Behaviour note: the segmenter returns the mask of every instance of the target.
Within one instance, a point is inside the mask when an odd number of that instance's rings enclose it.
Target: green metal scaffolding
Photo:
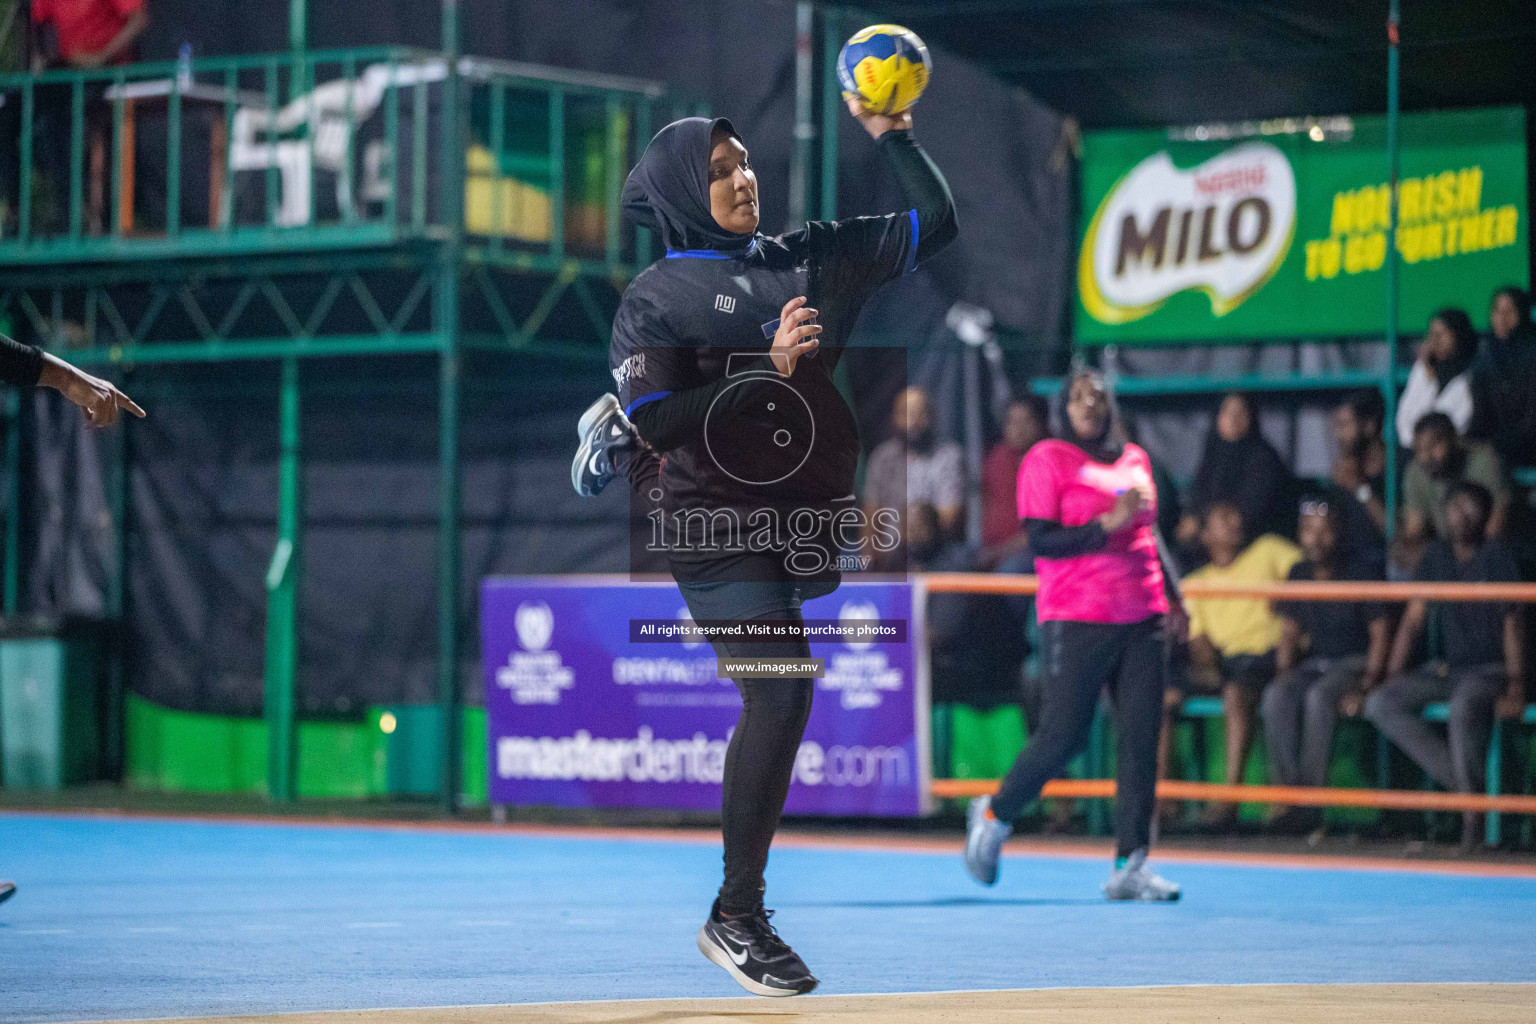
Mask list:
[[[302,377],[306,360],[429,355],[438,361],[437,696],[444,731],[441,800],[451,814],[458,801],[459,742],[460,409],[466,353],[604,361],[616,295],[654,253],[650,232],[622,229],[619,195],[623,175],[658,123],[705,109],[673,98],[657,83],[461,56],[458,0],[443,0],[440,50],[388,47],[310,50],[305,0],[290,0],[291,52],[0,77],[0,92],[20,110],[16,209],[0,220],[0,311],[76,364],[127,373],[140,366],[261,360],[279,365],[274,421],[279,441],[276,538],[266,578],[264,710],[269,727],[268,791],[276,802],[294,799],[303,529]],[[797,82],[797,123],[810,128],[793,152],[804,210],[834,219],[842,99],[834,68],[841,43],[860,15],[834,6],[819,6],[820,61],[800,61],[796,72],[820,77],[818,112],[809,81]],[[1122,393],[1151,395],[1378,386],[1392,409],[1402,370],[1379,373],[1119,381]],[[21,399],[7,394],[4,610],[20,607]],[[107,614],[121,618],[127,601],[129,425],[108,444],[108,500],[116,530],[116,563],[108,579]],[[199,130],[225,144],[209,146],[209,209],[189,210],[183,195]],[[38,180],[39,128],[49,117],[50,144],[67,134],[66,186]],[[1397,88],[1396,0],[1392,1],[1388,147],[1395,181]],[[164,213],[147,208],[136,168],[164,168]],[[1396,249],[1388,242],[1388,341],[1396,349]],[[137,145],[141,122],[164,122],[164,148],[148,154]],[[335,210],[321,213],[317,171],[325,166],[336,180]],[[110,107],[104,138],[91,137],[87,103]],[[90,167],[94,147],[105,145],[105,173],[94,204]],[[801,3],[797,23],[803,37],[812,23],[812,4]],[[1039,379],[1034,389],[1048,393],[1058,382]]]
[[[653,255],[648,231],[624,232],[618,203],[622,175],[660,117],[702,113],[701,107],[672,99],[658,83],[461,56],[458,0],[443,0],[441,50],[395,48],[307,49],[305,0],[293,0],[290,53],[0,77],[0,92],[20,103],[16,206],[0,224],[0,313],[75,364],[126,373],[153,364],[275,360],[280,369],[275,420],[279,437],[276,539],[266,578],[265,713],[269,728],[268,791],[275,802],[295,798],[298,647],[304,521],[301,379],[308,359],[435,355],[439,412],[437,695],[444,730],[441,798],[446,811],[457,808],[459,771],[460,487],[459,426],[463,356],[470,351],[533,357],[605,358],[612,309],[623,286]],[[20,607],[21,523],[20,398],[7,394],[4,611]],[[117,558],[108,582],[107,613],[124,612],[129,448],[121,431],[106,449]],[[182,200],[198,126],[210,139],[207,217]],[[166,203],[157,218],[134,179],[140,166],[163,167]],[[36,157],[65,137],[68,183],[45,180]],[[329,165],[337,180],[336,210],[322,212],[316,178]],[[137,145],[144,123],[164,122],[164,149],[148,153]],[[93,136],[87,101],[110,107],[109,127]],[[101,181],[91,181],[92,149],[108,153]],[[565,335],[551,338],[547,324],[564,303]]]

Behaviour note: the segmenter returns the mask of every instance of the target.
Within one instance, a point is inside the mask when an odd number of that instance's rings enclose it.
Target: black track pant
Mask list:
[[[1158,741],[1161,726],[1165,677],[1165,646],[1160,615],[1125,625],[1060,621],[1042,622],[1048,665],[1043,687],[1040,725],[1010,769],[991,805],[998,820],[1013,821],[1037,798],[1043,785],[1086,748],[1100,692],[1108,686],[1112,698],[1118,735],[1116,819],[1117,853],[1122,857],[1148,845],[1155,798]]]
[[[762,906],[769,850],[781,816],[813,698],[812,678],[735,678],[744,704],[727,749],[722,796],[722,823],[724,850],[724,883],[720,890],[721,912],[728,914],[748,913]],[[715,650],[720,657],[810,658],[809,646],[802,640],[792,643],[728,640],[714,642]],[[760,617],[767,620],[800,622],[799,612],[783,612]]]

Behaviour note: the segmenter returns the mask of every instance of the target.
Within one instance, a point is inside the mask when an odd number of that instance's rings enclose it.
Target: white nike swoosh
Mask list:
[[[744,966],[749,958],[749,952],[747,947],[742,947],[739,957],[736,952],[731,948],[731,944],[726,940],[722,938],[721,943],[725,948],[732,961],[738,966]]]

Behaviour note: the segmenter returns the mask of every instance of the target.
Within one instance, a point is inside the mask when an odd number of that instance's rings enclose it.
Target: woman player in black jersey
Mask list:
[[[619,395],[606,394],[583,415],[572,483],[583,495],[599,492],[627,452],[631,485],[651,516],[651,543],[662,547],[693,618],[698,623],[799,622],[801,601],[833,592],[840,581],[836,554],[858,544],[868,529],[853,494],[859,442],[852,414],[832,381],[834,367],[859,311],[874,291],[947,245],[958,231],[949,186],[912,136],[910,113],[878,116],[851,102],[850,110],[878,144],[909,208],[884,216],[815,223],[775,238],[759,235],[758,187],[746,147],[728,119],[687,118],[658,131],[624,184],[624,208],[635,222],[661,232],[667,255],[637,276],[626,291],[615,319],[609,356]],[[723,782],[724,883],[697,940],[701,951],[753,994],[786,996],[810,992],[818,981],[769,923],[763,874],[812,702],[812,678],[738,678],[743,707],[728,747]],[[721,658],[809,657],[809,644],[711,636]]]

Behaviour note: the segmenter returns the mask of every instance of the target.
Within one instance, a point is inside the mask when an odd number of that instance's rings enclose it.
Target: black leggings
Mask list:
[[[1116,816],[1117,854],[1124,857],[1149,845],[1154,804],[1165,676],[1165,646],[1160,615],[1127,625],[1046,620],[1042,625],[1048,663],[1043,689],[1040,725],[1008,772],[991,804],[997,819],[1013,822],[1038,796],[1043,785],[1086,748],[1100,693],[1107,685],[1112,698],[1118,735]]]
[[[722,794],[722,824],[724,851],[724,883],[720,890],[721,912],[728,914],[750,913],[762,906],[769,850],[781,816],[813,698],[814,684],[812,678],[734,678],[744,704],[727,749]],[[809,646],[803,639],[793,643],[740,640],[714,641],[715,652],[721,657],[810,658]],[[799,611],[786,611],[758,617],[764,620],[801,622]]]

